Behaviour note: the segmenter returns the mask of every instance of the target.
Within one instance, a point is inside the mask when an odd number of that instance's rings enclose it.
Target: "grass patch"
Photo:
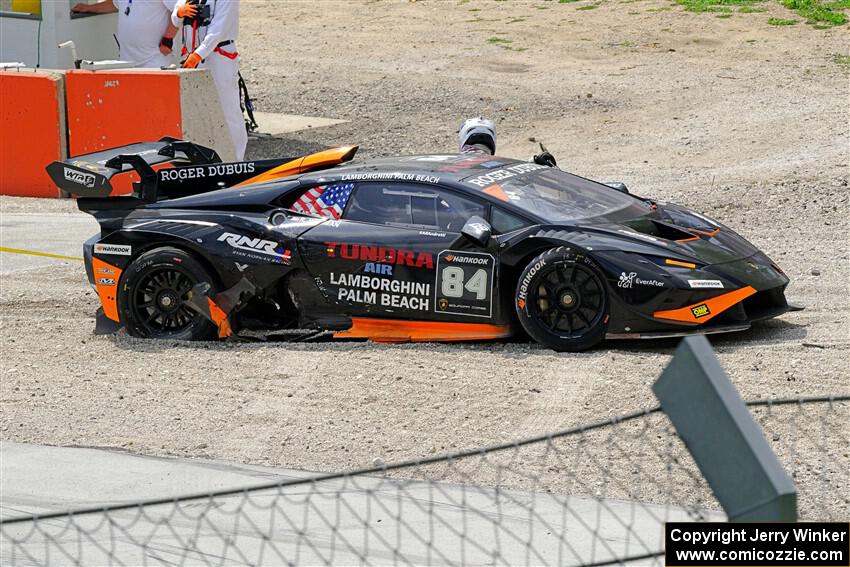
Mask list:
[[[507,50],[518,52],[522,52],[527,50],[529,48],[523,47],[517,47],[510,45],[514,42],[509,39],[494,36],[487,39],[487,42],[491,44]]]
[[[733,6],[745,7],[749,7],[761,1],[762,0],[676,0],[676,3],[684,7],[686,11],[697,12],[731,12]]]
[[[577,10],[590,10],[598,8],[598,5],[585,5],[577,8]]]
[[[827,4],[823,4],[818,0],[780,0],[781,4],[787,8],[795,11],[801,16],[806,18],[808,24],[819,24],[835,26],[847,23],[847,16],[842,12],[836,11],[847,7],[847,0],[840,0]]]
[[[558,0],[561,4],[577,2],[579,0]]]
[[[850,66],[850,55],[835,54],[833,57],[833,62],[837,63],[837,64],[846,66]]]
[[[847,23],[849,17],[842,11],[850,9],[850,0],[779,0],[780,4],[787,8],[796,12],[815,28],[820,29]],[[732,12],[735,6],[739,13],[765,12],[764,8],[757,6],[762,0],[675,0],[676,4],[683,6],[686,11],[697,12],[719,12],[723,13]],[[799,20],[772,18],[767,23],[777,26],[785,26],[797,24]],[[658,9],[649,11],[661,11]]]

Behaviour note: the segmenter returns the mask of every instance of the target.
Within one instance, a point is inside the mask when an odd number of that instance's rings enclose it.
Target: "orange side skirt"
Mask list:
[[[469,323],[437,322],[362,318],[352,318],[352,326],[348,330],[334,333],[334,338],[364,338],[377,342],[393,343],[410,342],[447,341],[482,340],[504,338],[512,335],[510,325],[500,325]]]
[[[96,289],[102,305],[105,316],[115,322],[120,322],[117,301],[117,295],[118,285],[122,271],[117,267],[97,258],[92,258],[92,267]]]
[[[661,319],[666,319],[689,323],[702,324],[748,297],[757,292],[752,286],[746,286],[695,304],[678,309],[654,312],[653,317]]]

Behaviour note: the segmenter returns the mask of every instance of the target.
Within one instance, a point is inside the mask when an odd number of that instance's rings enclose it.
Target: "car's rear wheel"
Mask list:
[[[130,334],[137,337],[184,340],[203,340],[212,338],[215,329],[213,324],[186,304],[187,293],[199,282],[209,282],[213,292],[216,285],[202,265],[190,255],[179,249],[167,247],[149,251],[137,257],[123,274],[118,300],[121,318]]]
[[[520,276],[516,292],[516,311],[523,328],[536,341],[557,351],[579,351],[589,349],[604,339],[608,318],[608,295],[603,275],[590,258],[565,247],[559,247],[544,252],[530,261]]]

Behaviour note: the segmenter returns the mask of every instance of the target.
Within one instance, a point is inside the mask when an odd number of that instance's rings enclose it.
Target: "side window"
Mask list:
[[[367,183],[358,186],[351,200],[351,204],[345,214],[345,219],[377,224],[396,225],[408,225],[439,230],[459,232],[466,221],[473,215],[486,216],[486,205],[450,192],[424,185]]]
[[[291,210],[301,213],[335,219],[339,219],[351,195],[355,184],[348,182],[343,182],[310,188],[299,197],[291,206]]]
[[[527,220],[495,206],[491,210],[491,225],[496,234],[504,234],[524,227],[530,224]]]
[[[365,222],[386,225],[405,225],[411,223],[410,197],[401,191],[395,190],[392,185],[373,183],[359,184],[351,200],[351,204],[345,215],[346,220]]]

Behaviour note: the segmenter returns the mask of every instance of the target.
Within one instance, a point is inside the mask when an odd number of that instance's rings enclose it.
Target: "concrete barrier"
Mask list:
[[[190,140],[215,149],[223,161],[235,161],[235,152],[212,78],[207,70],[179,70],[169,71],[129,69],[125,70],[16,71],[0,72],[2,136],[0,155],[0,194],[39,197],[62,196],[45,172],[46,165],[53,161],[142,141],[154,141],[166,136]],[[132,182],[139,181],[135,173],[127,173],[113,180],[114,195],[132,192]]]
[[[24,70],[18,71],[0,72],[0,174],[0,194],[20,196],[49,197],[60,197],[61,193],[48,176],[44,168],[47,163],[67,157],[63,76],[61,72]]]
[[[68,118],[68,144],[70,157],[137,142],[157,140],[163,136],[187,139],[215,149],[225,162],[235,160],[235,153],[211,76],[206,70],[176,71],[132,70],[98,71],[70,70],[66,76],[66,94]]]

